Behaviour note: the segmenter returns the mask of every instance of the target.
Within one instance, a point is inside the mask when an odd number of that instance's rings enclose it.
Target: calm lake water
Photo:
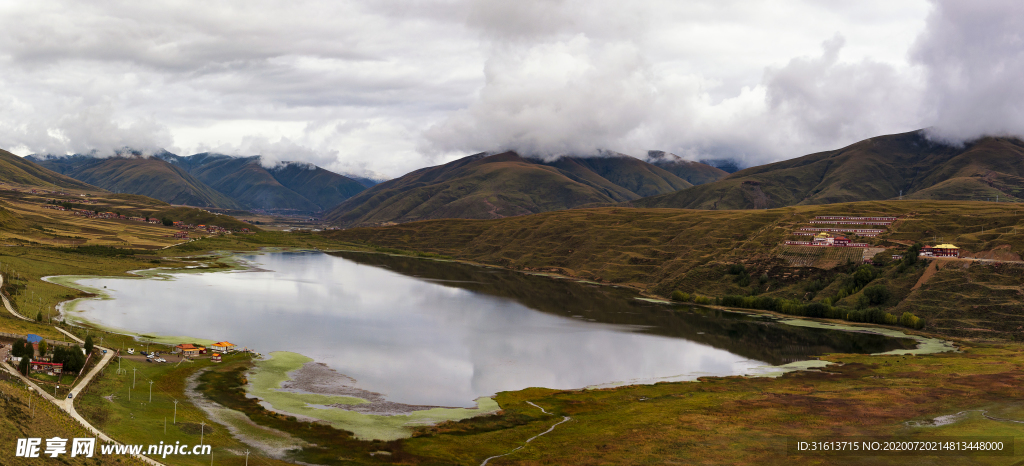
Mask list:
[[[470,408],[477,397],[529,387],[574,388],[611,383],[693,379],[698,376],[747,374],[761,367],[806,359],[827,352],[879,352],[914,346],[912,341],[862,333],[795,327],[762,318],[695,308],[674,308],[640,301],[628,290],[464,265],[375,254],[300,252],[243,256],[256,271],[176,274],[172,280],[83,279],[81,284],[107,290],[114,300],[86,300],[77,305],[78,316],[103,326],[149,335],[180,335],[235,343],[261,352],[288,351],[304,354],[356,380],[357,387],[381,393],[393,402]]]

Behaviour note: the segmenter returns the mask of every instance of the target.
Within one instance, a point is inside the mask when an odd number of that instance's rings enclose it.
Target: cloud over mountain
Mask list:
[[[110,152],[120,147],[165,148],[180,153],[211,151],[249,155],[260,152],[268,163],[298,159],[341,172],[374,172],[394,176],[480,151],[514,150],[540,155],[614,150],[639,155],[656,148],[691,158],[734,158],[753,164],[839,147],[870,136],[932,126],[935,138],[964,139],[983,134],[1024,134],[1023,91],[1015,78],[1024,67],[1019,29],[1023,8],[1008,0],[978,3],[914,0],[896,3],[877,0],[849,3],[774,0],[754,3],[722,0],[620,2],[596,0],[498,2],[478,0],[434,0],[406,2],[296,0],[287,4],[269,1],[179,2],[157,1],[134,5],[83,2],[15,3],[0,7],[1,104],[0,145],[19,153]]]

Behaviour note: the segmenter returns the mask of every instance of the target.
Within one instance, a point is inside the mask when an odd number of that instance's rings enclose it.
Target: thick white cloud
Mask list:
[[[874,135],[932,126],[939,137],[962,139],[983,134],[1024,134],[1020,105],[1022,90],[1013,77],[1021,75],[1020,7],[1015,3],[899,2],[736,1],[732,0],[616,2],[609,0],[531,0],[516,2],[473,0],[227,1],[221,2],[0,2],[0,106],[0,146],[19,152],[111,152],[123,146],[188,153],[210,150],[247,155],[262,153],[267,161],[301,160],[344,172],[374,172],[392,176],[474,152],[512,148],[538,154],[590,153],[603,148],[638,154],[658,148],[693,157],[734,157],[754,164],[837,147]]]
[[[1024,20],[1024,4],[1012,1],[961,2],[937,0],[928,20],[928,27],[913,48],[912,59],[927,69],[927,85],[924,96],[928,119],[934,122],[930,132],[939,139],[960,140],[969,139],[984,135],[1005,135],[1024,136]]]

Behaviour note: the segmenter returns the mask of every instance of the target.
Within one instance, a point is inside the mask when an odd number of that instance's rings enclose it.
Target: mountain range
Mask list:
[[[318,212],[330,208],[366,188],[366,180],[355,180],[307,163],[297,162],[277,164],[268,168],[263,166],[259,156],[242,157],[205,153],[182,157],[163,150],[151,155],[133,151],[126,151],[112,157],[95,157],[88,155],[50,156],[32,156],[26,157],[41,166],[85,183],[112,191],[146,195],[172,204],[237,209],[259,209],[271,211]]]
[[[323,218],[335,225],[347,226],[379,224],[441,218],[496,218],[565,209],[592,204],[613,204],[676,191],[693,186],[691,182],[661,167],[623,154],[609,153],[594,157],[562,157],[552,160],[523,157],[512,151],[497,154],[479,153],[442,165],[420,169],[401,177],[377,185],[347,200],[328,212]],[[663,162],[684,174],[689,165],[676,163],[674,159],[667,158]],[[694,171],[693,179],[705,180],[708,175]]]
[[[959,200],[996,200],[1021,201],[1024,195],[1024,140],[1004,137],[986,137],[961,144],[950,144],[929,139],[923,130],[874,137],[837,150],[816,153],[792,159],[740,170],[720,180],[672,193],[647,198],[632,202],[635,206],[701,209],[758,209],[797,205],[824,204],[871,200],[906,199]]]
[[[324,212],[324,219],[333,225],[347,227],[443,218],[484,219],[506,217],[586,206],[619,205],[646,207],[731,210],[893,199],[964,200],[999,200],[1024,202],[1024,140],[1007,137],[986,137],[956,145],[930,139],[924,130],[870,138],[837,150],[821,152],[728,173],[704,163],[688,161],[667,152],[649,151],[646,161],[611,151],[588,157],[567,156],[554,159],[523,157],[514,152],[476,154],[441,165],[419,169],[401,177],[376,184],[373,180],[349,178],[306,163],[296,162],[265,166],[259,156],[241,157],[205,153],[182,157],[163,151],[148,156],[134,151],[104,158],[83,155],[19,157],[0,150],[0,182],[38,186],[90,189],[94,186],[112,191],[146,195],[172,204],[299,213]]]

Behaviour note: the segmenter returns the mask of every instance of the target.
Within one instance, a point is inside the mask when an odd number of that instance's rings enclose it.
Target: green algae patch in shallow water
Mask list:
[[[336,428],[352,432],[358,438],[366,440],[393,440],[410,437],[415,427],[434,424],[444,421],[455,421],[496,412],[501,409],[495,400],[489,397],[477,398],[477,408],[435,408],[416,411],[403,415],[370,415],[327,406],[334,404],[354,405],[368,402],[354,397],[286,392],[279,389],[281,384],[291,379],[288,373],[299,369],[313,359],[299,354],[288,352],[271,352],[268,359],[257,361],[254,370],[249,376],[249,392],[271,406],[273,410],[292,415],[324,421]]]
[[[945,340],[904,333],[898,330],[882,327],[863,327],[851,325],[827,323],[795,319],[783,319],[778,322],[788,325],[802,327],[873,333],[895,338],[913,339],[917,341],[917,347],[913,349],[899,349],[875,354],[884,355],[896,355],[915,354],[920,355],[958,351],[953,343]]]

